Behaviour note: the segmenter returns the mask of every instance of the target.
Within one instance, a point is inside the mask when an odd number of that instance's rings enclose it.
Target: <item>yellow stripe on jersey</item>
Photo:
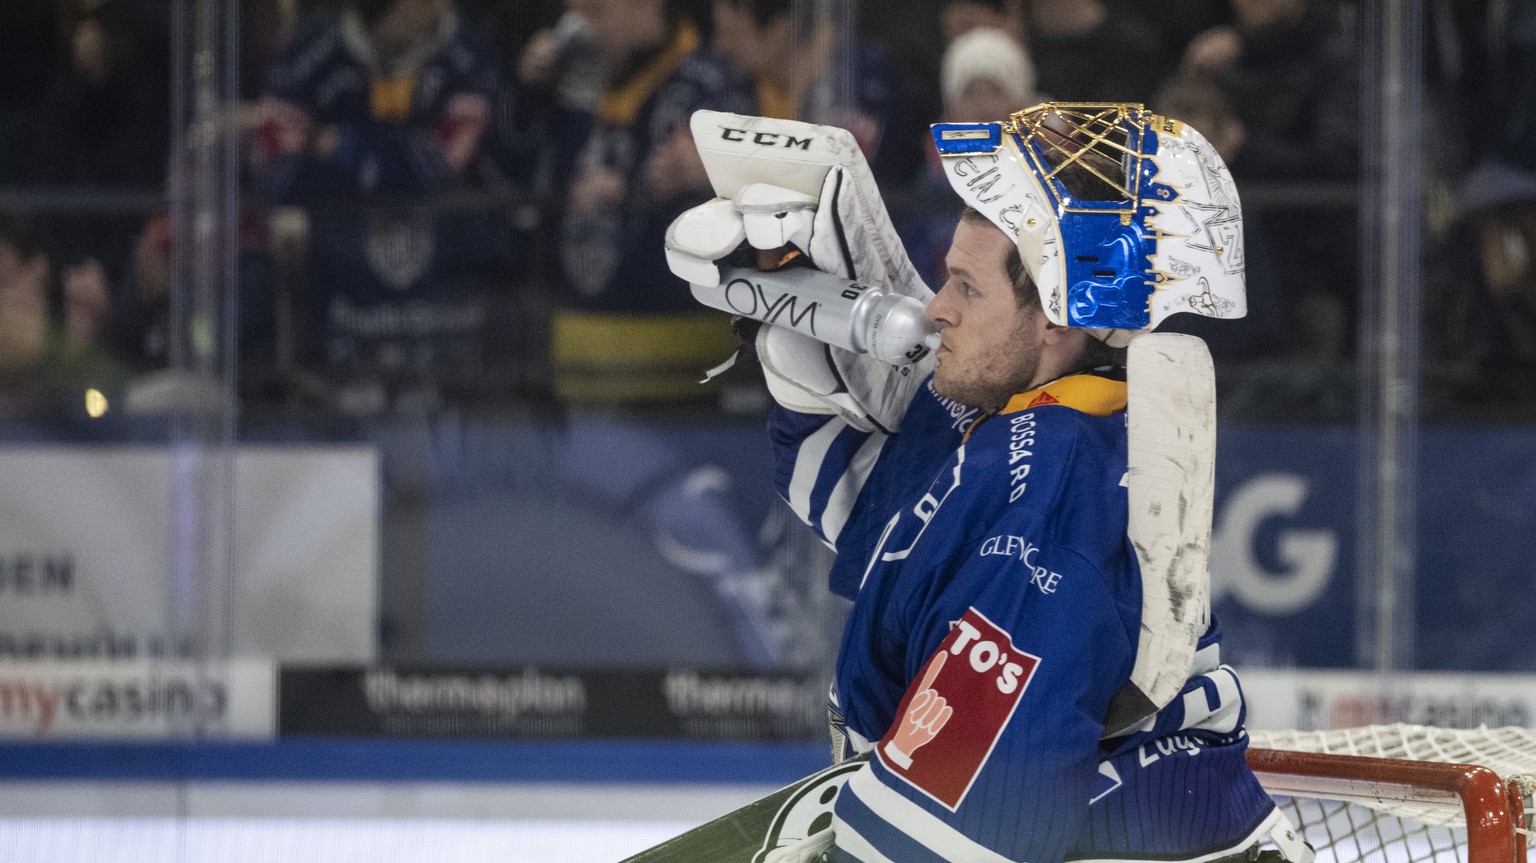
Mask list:
[[[1125,410],[1127,405],[1127,386],[1125,382],[1090,374],[1076,374],[1052,382],[1012,397],[1000,413],[1009,414],[1048,404],[1060,404],[1093,416],[1106,416]]]
[[[662,51],[618,88],[603,93],[600,98],[597,113],[598,122],[612,126],[627,126],[633,123],[640,109],[653,93],[681,66],[683,62],[700,44],[699,31],[691,24],[685,23],[678,28]]]
[[[1126,410],[1127,388],[1125,381],[1089,374],[1074,374],[1013,396],[998,415],[1014,413],[1045,405],[1059,404],[1093,416],[1106,416]],[[966,430],[964,440],[968,441],[971,434],[992,415],[983,413]]]

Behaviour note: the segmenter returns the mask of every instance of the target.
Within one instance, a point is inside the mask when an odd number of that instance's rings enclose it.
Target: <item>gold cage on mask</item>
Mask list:
[[[1178,133],[1179,122],[1158,116],[1136,103],[1067,103],[1047,102],[1013,113],[1003,125],[1004,132],[1016,137],[1021,152],[1059,204],[1067,212],[1120,212],[1126,219],[1140,207],[1149,129]]]

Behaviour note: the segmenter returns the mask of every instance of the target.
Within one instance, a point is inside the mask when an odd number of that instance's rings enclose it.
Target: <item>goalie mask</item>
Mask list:
[[[1133,333],[1156,328],[1167,316],[1185,311],[1217,318],[1238,318],[1246,314],[1242,222],[1238,193],[1225,163],[1200,133],[1180,121],[1158,116],[1135,104],[1046,103],[1015,113],[1005,122],[934,124],[931,132],[952,187],[969,204],[1016,241],[1026,270],[1038,288],[1045,313],[1054,324],[1094,329],[1112,345],[1123,346]]]

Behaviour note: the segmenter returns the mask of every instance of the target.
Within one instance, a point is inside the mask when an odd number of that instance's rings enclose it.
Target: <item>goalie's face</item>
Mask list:
[[[1036,303],[1020,304],[1006,266],[1013,242],[999,229],[985,220],[962,219],[957,227],[946,261],[948,278],[927,309],[928,317],[941,327],[941,344],[936,353],[937,366],[933,379],[936,392],[961,403],[989,410],[999,410],[1012,395],[1029,389],[1040,369],[1043,340],[1048,322]]]

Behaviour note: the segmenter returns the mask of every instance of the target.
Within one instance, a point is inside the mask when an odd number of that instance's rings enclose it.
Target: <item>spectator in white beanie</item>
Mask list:
[[[958,122],[989,120],[1007,116],[1037,101],[1035,69],[1020,42],[1001,29],[980,26],[967,32],[949,45],[942,59],[941,82],[945,119]]]
[[[993,122],[1041,101],[1035,89],[1036,71],[1021,43],[1001,28],[981,26],[967,30],[946,47],[939,76],[944,104],[941,119],[953,122]],[[937,195],[933,207],[921,207],[897,225],[908,254],[919,273],[932,285],[941,285],[949,277],[945,257],[951,243],[955,220],[947,198],[952,194],[932,138],[925,134],[921,145],[927,162],[919,182],[919,193]]]

